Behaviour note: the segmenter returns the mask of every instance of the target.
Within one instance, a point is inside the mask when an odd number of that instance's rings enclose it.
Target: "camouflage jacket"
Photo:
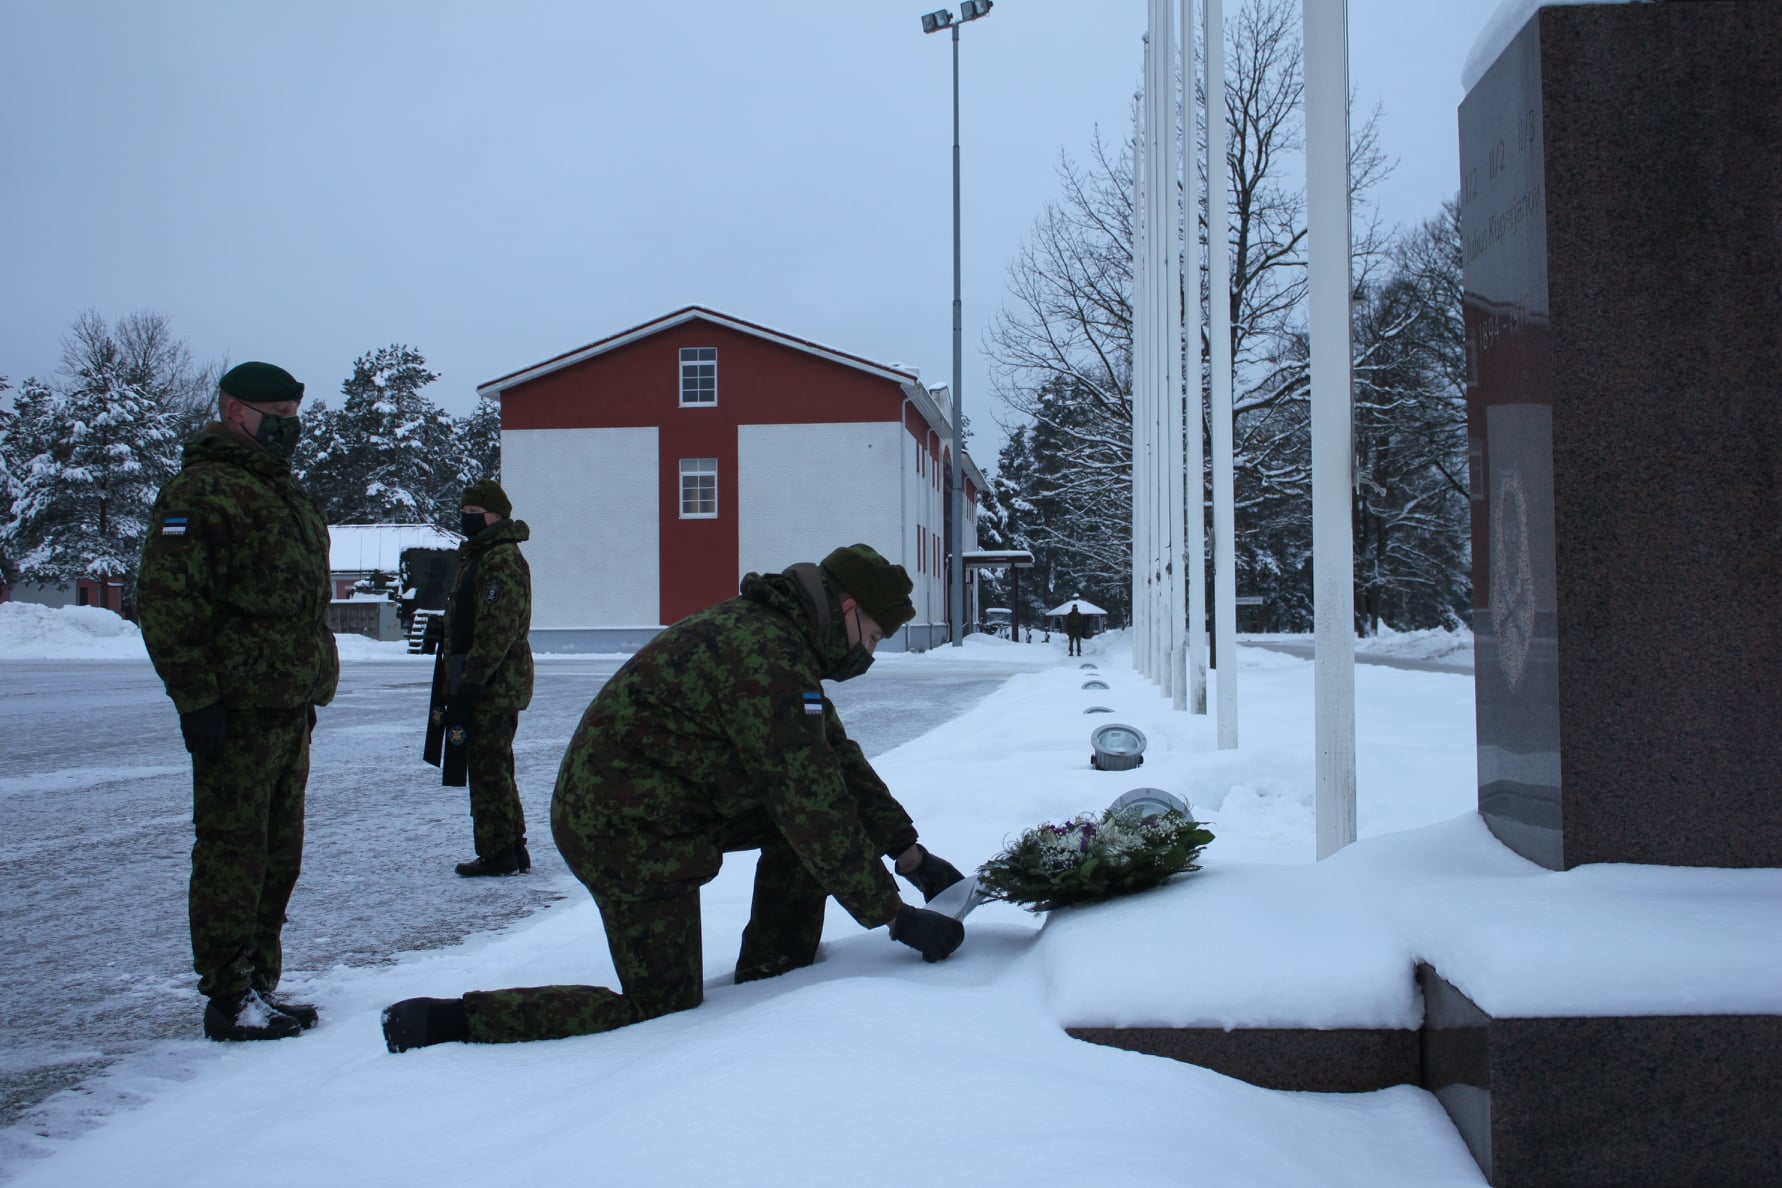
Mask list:
[[[747,575],[740,596],[690,616],[663,631],[629,660],[600,691],[582,718],[559,769],[552,819],[593,838],[628,839],[643,856],[633,867],[668,869],[674,878],[710,879],[722,858],[713,842],[728,821],[764,810],[819,882],[864,927],[889,923],[902,901],[873,838],[900,850],[916,840],[910,819],[846,733],[832,703],[821,692],[822,674],[833,670],[848,649],[838,600],[828,582],[821,584],[828,603],[821,615],[791,570],[783,575]]]
[[[466,540],[460,547],[457,573],[444,618],[441,653],[464,657],[460,680],[487,686],[490,703],[519,711],[529,705],[533,690],[534,668],[528,640],[531,607],[529,567],[518,546],[530,536],[526,522],[505,518]]]
[[[181,471],[158,493],[143,554],[138,591],[141,630],[150,655],[177,710],[183,713],[218,702],[238,710],[326,705],[335,693],[339,668],[335,642],[325,616],[331,594],[328,528],[322,514],[292,476],[288,464],[254,446],[240,442],[213,423],[185,446]]]

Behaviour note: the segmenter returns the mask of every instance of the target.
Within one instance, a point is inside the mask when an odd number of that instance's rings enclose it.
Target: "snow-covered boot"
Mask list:
[[[445,1042],[468,1042],[468,1023],[463,999],[412,998],[389,1005],[382,1013],[382,1026],[388,1050],[394,1053]]]
[[[270,991],[258,991],[259,997],[272,1011],[296,1019],[302,1029],[307,1030],[316,1026],[319,1021],[319,1010],[314,1004],[294,1001],[278,996]]]
[[[282,1039],[299,1034],[302,1028],[297,1018],[272,1010],[259,995],[251,991],[246,991],[237,996],[212,998],[206,1007],[203,1024],[205,1035],[215,1041],[242,1041]]]

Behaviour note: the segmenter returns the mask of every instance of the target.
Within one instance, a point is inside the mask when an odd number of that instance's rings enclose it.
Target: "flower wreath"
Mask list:
[[[1215,835],[1185,813],[1172,810],[1150,816],[1128,808],[1105,810],[1097,820],[1087,813],[1062,824],[1043,824],[1028,830],[978,870],[978,891],[985,898],[1017,903],[1034,912],[1103,900],[1151,889],[1177,874],[1200,869],[1194,860]]]

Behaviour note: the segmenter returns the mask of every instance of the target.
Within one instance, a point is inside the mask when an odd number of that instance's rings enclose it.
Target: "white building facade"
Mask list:
[[[742,576],[820,559],[836,546],[863,541],[906,568],[915,584],[916,619],[885,646],[919,651],[946,640],[947,482],[954,440],[944,413],[946,390],[930,391],[912,369],[879,364],[701,307],[690,307],[485,384],[478,393],[502,401],[502,485],[533,534],[525,550],[533,576],[533,647],[545,651],[631,651],[678,618],[735,595]],[[977,504],[984,477],[967,456],[965,550],[975,549]]]

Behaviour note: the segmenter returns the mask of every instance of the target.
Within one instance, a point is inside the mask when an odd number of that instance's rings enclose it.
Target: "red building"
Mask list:
[[[891,645],[919,650],[945,639],[949,485],[953,436],[945,414],[946,388],[929,390],[910,367],[873,362],[700,307],[689,307],[481,385],[478,394],[501,400],[503,486],[533,533],[526,550],[533,574],[533,645],[546,650],[631,650],[669,622],[736,594],[741,575],[819,559],[836,545],[864,541],[907,569],[916,583],[917,618]],[[967,455],[965,549],[975,549],[977,498],[985,479]]]

